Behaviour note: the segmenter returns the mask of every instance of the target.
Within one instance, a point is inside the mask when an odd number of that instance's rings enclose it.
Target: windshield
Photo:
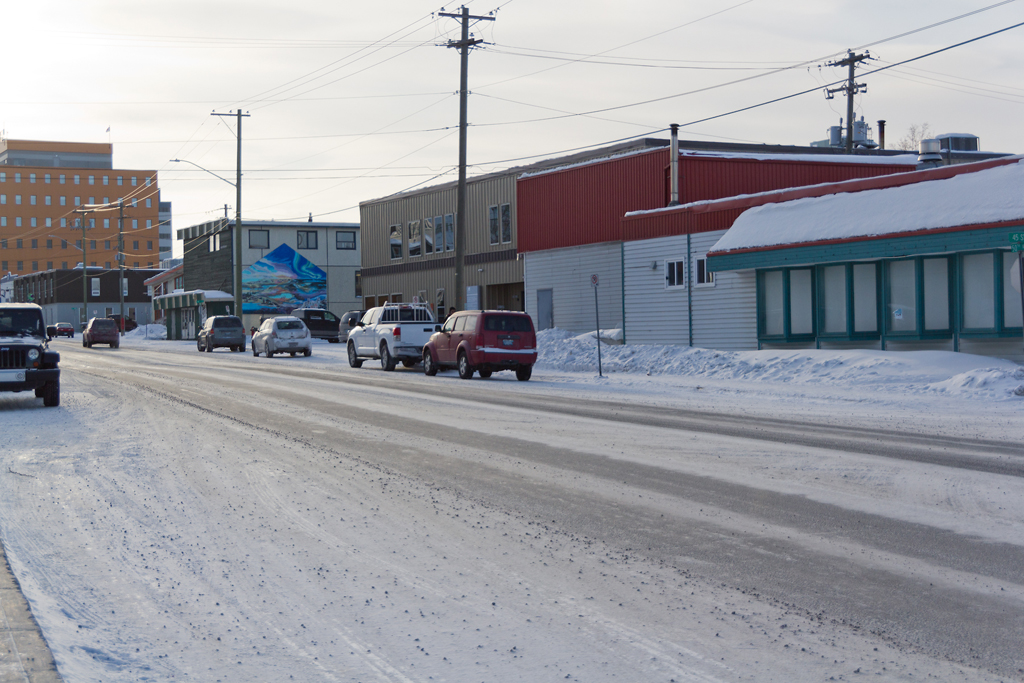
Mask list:
[[[41,311],[32,308],[20,310],[16,309],[0,309],[0,334],[24,336],[45,336]]]
[[[93,321],[92,325],[92,329],[106,330],[110,330],[115,329],[116,325],[115,321],[113,319],[103,318],[98,318]]]
[[[489,331],[512,332],[528,332],[532,331],[532,326],[530,318],[524,315],[495,314],[485,315],[485,330]]]
[[[287,320],[283,321],[277,321],[277,328],[280,330],[299,330],[303,329],[303,325],[300,321],[294,320]]]
[[[240,319],[236,317],[219,317],[214,320],[213,326],[216,328],[241,328],[242,324]]]

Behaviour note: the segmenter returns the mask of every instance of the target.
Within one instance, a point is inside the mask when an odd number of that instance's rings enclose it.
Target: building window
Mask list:
[[[251,249],[260,249],[262,250],[269,249],[269,230],[255,230],[251,229],[248,231],[249,247]]]
[[[132,229],[138,229],[138,220],[136,219],[132,219]]]
[[[490,245],[496,245],[500,243],[500,231],[499,208],[497,205],[489,206],[489,229]]]
[[[152,251],[153,247],[153,243],[152,240],[147,240],[147,249],[148,251]]]
[[[59,177],[59,184],[63,185],[66,184],[66,175],[64,174],[60,174]]]
[[[808,268],[761,271],[758,278],[759,337],[792,341],[814,339],[815,321],[814,303],[815,299],[813,270]]]
[[[47,270],[53,270],[53,262],[51,261],[47,261]]]
[[[89,249],[95,251],[97,248],[96,244],[97,244],[96,240],[90,240],[89,247]]]
[[[116,183],[118,186],[122,186],[123,184],[123,177],[119,176],[116,179]]]
[[[66,250],[68,248],[68,244],[66,239],[61,239],[61,248],[62,250]]]
[[[31,206],[36,206],[37,204],[37,199],[36,195],[30,195],[29,200],[31,201],[29,202]]]
[[[30,173],[29,176],[29,182],[33,184],[36,182],[36,174],[34,173]]]
[[[100,296],[100,278],[90,278],[91,284],[91,292],[92,296]]]
[[[5,275],[8,272],[9,268],[8,261],[4,260],[5,261],[0,262],[0,271],[1,269]]]
[[[410,258],[421,256],[420,224],[419,220],[408,222],[408,254]]]
[[[111,248],[111,241],[109,240],[105,240],[104,245],[105,250],[110,250]]]
[[[318,250],[317,231],[313,230],[297,230],[297,248],[305,250]]]
[[[16,183],[20,183],[21,181],[21,173],[17,171],[14,175],[14,182]]]
[[[146,229],[151,229],[152,227],[152,220],[150,219],[146,219]]]
[[[36,239],[32,239],[31,242],[31,248],[33,249],[37,249],[38,247],[38,240]]]
[[[35,272],[39,270],[38,265],[38,261],[32,261],[31,264],[31,269],[34,273]]]
[[[707,261],[706,257],[697,257],[694,261],[694,286],[714,286],[714,273],[707,269]]]
[[[67,270],[68,268],[68,262],[62,262],[62,269]]]
[[[51,239],[47,239],[46,242],[46,249],[50,250],[51,249],[53,248],[53,240]]]
[[[665,263],[665,288],[685,288],[687,283],[686,274],[686,260],[681,260],[667,261]]]
[[[60,227],[67,227],[67,218],[61,218],[60,221]]]
[[[343,250],[356,250],[356,233],[353,231],[337,231],[336,236],[336,249]]]
[[[445,232],[445,251],[453,251],[455,248],[455,219],[454,214],[446,214],[444,218]]]
[[[22,218],[20,217],[15,217],[15,226],[17,227],[21,227],[22,225]]]
[[[48,195],[44,196],[44,205],[47,206],[51,206],[52,204],[52,197]]]
[[[137,186],[137,177],[133,177],[135,176],[131,177],[131,186]]]
[[[0,217],[0,227],[6,227],[7,225],[7,218],[5,217]]]
[[[95,183],[95,176],[89,174],[88,179],[88,184],[90,185],[94,185]]]
[[[139,250],[139,246],[140,242],[138,240],[134,240],[133,243],[133,251],[137,252]]]
[[[0,249],[6,249],[8,243],[6,238],[2,238],[4,239],[0,239]]]
[[[445,248],[444,243],[444,225],[442,216],[436,216],[433,221],[434,229],[434,244],[436,245],[435,250],[438,253],[444,252]]]
[[[502,244],[506,245],[512,242],[512,204],[502,204]]]
[[[103,220],[103,228],[108,229],[110,228],[110,219],[106,218],[104,219]]]
[[[6,182],[6,172],[0,172],[0,182]]]
[[[0,194],[0,205],[6,205],[7,203],[7,199],[6,194]]]
[[[362,297],[361,276],[361,270],[357,269],[354,274],[354,278],[355,294],[356,297]]]
[[[15,205],[21,205],[22,203],[22,197],[20,194],[16,194],[15,197]]]
[[[403,244],[401,226],[399,225],[392,225],[390,228],[390,255],[391,259],[401,259],[403,256]]]
[[[218,249],[217,240],[218,235],[210,235],[208,238],[208,252],[213,253]]]
[[[35,217],[31,217],[30,220],[30,227],[37,227],[37,218]]]
[[[145,204],[146,208],[151,208],[152,204],[151,203],[151,198],[148,198],[145,200]]]
[[[432,218],[427,218],[423,219],[422,231],[423,249],[424,255],[431,255],[434,251],[434,231]]]
[[[1018,258],[1017,254],[1007,251],[965,254],[960,257],[962,287],[960,304],[962,312],[961,332],[968,336],[983,334],[1005,336],[1012,334],[1019,335],[1022,324],[1021,297],[1015,286],[1019,286],[1019,279],[1013,277],[1012,269]]]
[[[111,269],[111,262],[106,262],[105,261],[104,266],[107,270]]]
[[[47,173],[48,174],[44,174],[44,183],[46,184],[50,184],[51,182],[51,174]]]
[[[137,208],[138,204],[138,202],[137,198],[133,198],[131,201],[131,205],[133,208]]]
[[[18,272],[22,272],[24,270],[24,266],[23,261],[17,261],[17,265],[16,269]]]
[[[102,178],[102,184],[105,186],[109,185],[109,177],[105,175]]]
[[[80,175],[74,175],[73,178],[73,184],[78,185],[80,184]]]

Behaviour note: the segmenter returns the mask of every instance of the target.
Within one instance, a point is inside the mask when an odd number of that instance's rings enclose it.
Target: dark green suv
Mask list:
[[[36,396],[42,398],[45,406],[51,407],[58,406],[60,401],[60,383],[59,354],[48,349],[48,340],[41,307],[35,304],[15,303],[1,303],[0,308],[0,391],[20,392],[34,389]]]

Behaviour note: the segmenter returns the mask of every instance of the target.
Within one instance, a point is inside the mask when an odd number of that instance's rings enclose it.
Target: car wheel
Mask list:
[[[213,348],[213,344],[207,342],[204,346],[206,352],[212,352]]]
[[[391,355],[386,342],[381,343],[380,355],[381,365],[385,371],[393,371],[396,366],[396,361]]]
[[[291,353],[290,351],[290,356],[294,358],[295,357],[297,352],[293,351]]]
[[[252,347],[252,353],[254,357],[258,357],[259,353],[257,349],[255,344],[253,344]]]
[[[490,378],[492,374],[492,370],[488,369],[480,369],[478,372],[480,377],[484,379]]]
[[[84,347],[88,347],[88,345],[84,338],[83,338],[82,342],[82,346]]]
[[[424,373],[428,376],[437,376],[438,368],[433,360],[431,352],[429,350],[425,350],[423,356],[423,365]]]
[[[204,350],[201,339],[197,339],[197,351],[199,352],[203,352]]]
[[[532,365],[526,365],[516,368],[516,374],[517,380],[522,381],[527,381],[531,378],[532,374]]]
[[[59,380],[51,380],[44,385],[42,397],[44,406],[49,407],[57,407],[60,403],[60,391]]]
[[[310,357],[312,353],[312,352],[311,348],[306,348],[303,353],[304,357]]]
[[[110,344],[110,347],[115,349],[118,348],[119,348],[119,342],[115,342]]]
[[[363,363],[362,359],[358,358],[354,343],[349,342],[347,346],[347,350],[350,367],[355,368],[360,368]]]
[[[92,343],[91,341],[86,344],[87,348],[92,348]]]
[[[402,361],[403,367],[407,368],[411,368],[415,366],[416,362],[415,360],[411,359],[403,359]]]
[[[467,354],[464,352],[460,352],[458,356],[458,371],[460,379],[471,379],[474,373],[474,369],[469,363]]]

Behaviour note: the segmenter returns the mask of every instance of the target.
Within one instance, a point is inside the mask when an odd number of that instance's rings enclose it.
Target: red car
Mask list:
[[[84,347],[91,348],[94,343],[108,344],[113,348],[118,348],[120,337],[117,324],[115,320],[111,318],[92,318],[88,322],[82,334],[82,343]]]
[[[425,375],[434,376],[440,369],[457,368],[461,378],[470,379],[476,371],[482,378],[489,378],[495,371],[514,370],[519,381],[528,381],[532,374],[532,367],[537,359],[536,337],[531,317],[524,313],[495,310],[457,312],[448,318],[440,329],[431,336],[423,351],[423,364]]]

